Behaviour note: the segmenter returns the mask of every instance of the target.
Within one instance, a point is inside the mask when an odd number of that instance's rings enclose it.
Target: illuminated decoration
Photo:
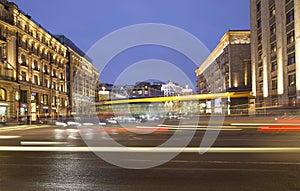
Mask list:
[[[281,54],[278,54],[277,65],[278,63],[278,75],[277,75],[278,77],[277,82],[278,86],[278,90],[277,90],[279,95],[282,95],[284,92],[284,84],[283,80],[284,82],[283,75],[283,61],[282,61],[283,59]]]
[[[268,78],[267,63],[267,58],[268,57],[264,56],[263,61],[263,93],[264,97],[268,97]]]
[[[6,90],[1,88],[0,91],[0,101],[6,101],[7,97],[6,99]]]

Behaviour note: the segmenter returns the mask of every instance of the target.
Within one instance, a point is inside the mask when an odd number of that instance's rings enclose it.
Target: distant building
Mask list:
[[[230,30],[221,38],[220,42],[217,46],[208,57],[195,72],[197,76],[197,85],[198,93],[214,93],[232,91],[251,91],[251,66],[250,57],[251,59],[250,50],[250,31],[246,30],[245,31],[237,30]]]
[[[294,108],[299,107],[300,97],[300,0],[250,0],[251,24],[251,33],[252,75],[252,90],[253,94],[256,98],[256,104],[258,107],[267,106],[272,106]]]
[[[228,114],[237,113],[248,113],[248,106],[251,89],[251,67],[250,30],[230,30],[221,38],[220,42],[208,57],[195,72],[197,77],[197,91],[201,94],[208,94],[212,95],[217,93],[236,92],[244,92],[249,95],[244,98],[237,99],[223,98],[201,100],[200,107],[200,111],[203,113],[224,113]]]
[[[184,88],[181,86],[171,81],[170,80],[167,84],[163,84],[161,87],[161,91],[162,91],[164,96],[177,96],[191,94],[193,93],[193,90],[188,87],[188,85],[184,86],[186,87]]]

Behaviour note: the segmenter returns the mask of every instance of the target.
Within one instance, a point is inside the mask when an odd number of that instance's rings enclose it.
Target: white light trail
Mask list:
[[[41,145],[61,145],[68,144],[68,142],[50,142],[34,141],[21,141],[20,144],[25,146],[26,145],[36,145],[34,146]]]
[[[208,149],[207,152],[214,153],[282,153],[287,152],[300,153],[300,147],[215,147],[209,148],[189,147],[185,148],[175,147],[121,147],[49,147],[37,146],[39,147],[31,146],[0,146],[0,151],[36,151],[41,152],[39,151],[54,152],[105,152],[116,153],[120,152],[131,153],[159,153],[172,152],[195,153],[199,153],[200,151]]]

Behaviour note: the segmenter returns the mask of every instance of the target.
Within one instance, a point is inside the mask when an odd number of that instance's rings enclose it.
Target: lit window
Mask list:
[[[296,78],[295,74],[292,74],[288,75],[288,80],[289,86],[295,86],[296,82]]]
[[[272,35],[276,33],[276,24],[273,24],[270,28],[270,34]]]
[[[295,40],[294,31],[293,31],[287,34],[287,44],[290,44],[294,42]]]
[[[277,47],[276,43],[272,43],[274,44],[271,44],[271,53],[276,53],[277,49]]]
[[[4,89],[0,89],[0,101],[6,101],[6,91]]]
[[[275,16],[276,12],[275,10],[275,6],[272,6],[270,9],[270,17]]]

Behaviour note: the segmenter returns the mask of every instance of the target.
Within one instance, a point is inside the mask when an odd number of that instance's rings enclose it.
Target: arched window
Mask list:
[[[5,90],[1,88],[0,89],[0,101],[6,101],[6,90]]]
[[[27,65],[26,60],[26,58],[24,54],[21,54],[20,61],[21,64],[23,65]]]

